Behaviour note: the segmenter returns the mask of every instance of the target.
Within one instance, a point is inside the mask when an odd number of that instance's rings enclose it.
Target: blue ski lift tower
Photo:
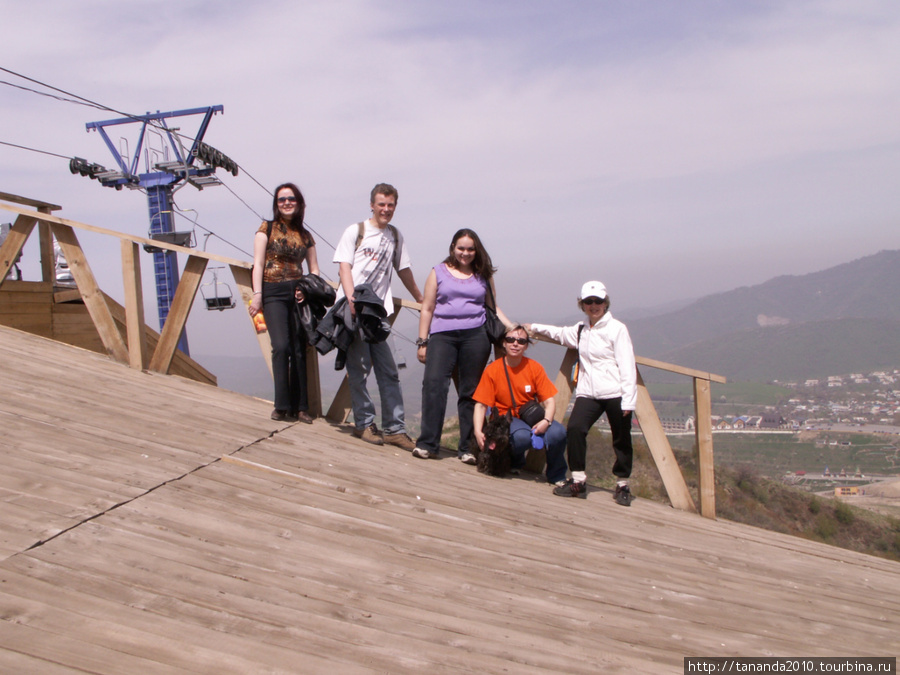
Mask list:
[[[222,105],[137,116],[85,124],[88,131],[95,130],[100,134],[114,158],[117,168],[109,170],[102,166],[79,158],[70,160],[70,171],[99,180],[102,185],[120,190],[124,187],[146,191],[150,220],[149,239],[191,247],[193,230],[178,232],[175,227],[172,196],[176,190],[189,183],[198,189],[221,183],[214,175],[216,168],[222,168],[237,176],[238,165],[222,153],[202,141],[212,117],[223,110]],[[177,258],[175,252],[144,246],[153,255],[160,331],[165,324],[179,280]],[[114,144],[107,133],[106,128],[126,124],[140,124],[139,136],[129,164],[127,141],[123,138],[121,148]],[[182,142],[185,137],[178,128],[168,128],[167,119],[203,114],[198,132],[190,140],[191,146],[187,151]],[[186,331],[180,338],[179,347],[185,354],[189,354]],[[137,173],[142,152],[145,160],[145,173]],[[154,139],[158,139],[158,147],[151,147]]]

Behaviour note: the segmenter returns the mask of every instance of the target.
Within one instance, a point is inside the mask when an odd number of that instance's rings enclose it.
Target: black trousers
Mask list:
[[[274,405],[276,409],[292,412],[307,411],[309,407],[308,403],[306,359],[306,335],[295,319],[296,303],[294,296],[296,282],[286,281],[273,283],[267,282],[263,284],[263,311],[272,347],[272,365],[274,384]]]
[[[490,354],[491,346],[483,325],[472,329],[439,332],[431,335],[426,354],[426,360],[422,391],[422,415],[421,432],[416,445],[432,452],[438,452],[442,433],[449,388],[454,368],[458,368],[458,412],[460,433],[457,456],[477,450],[477,446],[473,449],[473,422],[475,402],[472,397],[478,385]]]
[[[612,441],[616,459],[613,468],[613,474],[620,478],[627,478],[631,475],[633,462],[633,452],[631,434],[631,416],[625,417],[621,407],[621,397],[610,399],[597,399],[577,397],[567,425],[567,454],[570,471],[585,471],[586,459],[587,433],[605,411],[612,433]]]

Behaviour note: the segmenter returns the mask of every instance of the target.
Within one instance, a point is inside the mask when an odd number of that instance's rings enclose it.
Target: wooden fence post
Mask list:
[[[712,434],[710,381],[695,377],[693,380],[695,408],[695,431],[698,450],[698,466],[701,508],[701,514],[705,517],[716,520],[715,489],[715,478]]]
[[[138,244],[122,239],[121,242],[126,328],[130,367],[141,371],[147,367],[148,353],[144,314],[139,248]]]

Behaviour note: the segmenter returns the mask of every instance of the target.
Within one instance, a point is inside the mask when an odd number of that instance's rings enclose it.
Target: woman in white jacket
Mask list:
[[[565,485],[554,489],[557,496],[585,498],[587,433],[605,411],[611,429],[613,446],[616,458],[612,471],[618,478],[614,498],[618,504],[629,506],[633,498],[627,484],[632,469],[633,455],[631,436],[631,418],[637,401],[636,368],[632,343],[626,326],[609,313],[610,300],[605,286],[600,281],[589,281],[583,285],[578,298],[578,305],[588,319],[573,326],[560,327],[540,324],[531,324],[526,326],[530,333],[547,337],[567,347],[578,349],[578,366],[574,406],[567,425],[567,455],[572,477]]]

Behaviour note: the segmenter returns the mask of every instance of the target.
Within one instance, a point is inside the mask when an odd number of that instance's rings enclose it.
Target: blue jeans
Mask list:
[[[553,421],[544,435],[544,447],[546,454],[546,475],[548,483],[553,483],[566,479],[566,474],[568,469],[565,457],[566,443],[566,430],[559,422]],[[531,448],[531,440],[532,428],[519,418],[513,418],[510,425],[510,434],[512,462],[512,468],[522,468],[525,464],[526,451]]]
[[[479,382],[491,350],[490,342],[483,326],[471,329],[440,332],[431,335],[427,349],[422,389],[422,415],[421,432],[416,445],[433,453],[438,452],[441,438],[451,377],[455,368],[458,368],[458,399],[459,433],[458,456],[471,451],[473,432],[474,401],[472,397]]]
[[[375,421],[375,407],[367,389],[367,379],[370,372],[374,370],[381,400],[382,418],[382,429],[385,434],[405,433],[405,424],[404,409],[398,371],[390,348],[387,342],[375,343],[366,343],[358,332],[347,350],[346,366],[351,397],[351,404],[356,428],[361,430],[370,426]]]

